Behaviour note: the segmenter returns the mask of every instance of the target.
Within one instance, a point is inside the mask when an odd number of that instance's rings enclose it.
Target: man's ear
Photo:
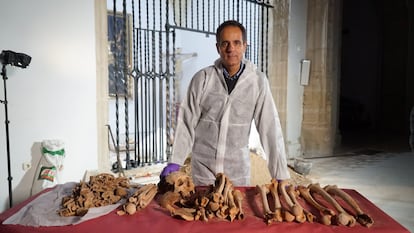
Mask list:
[[[219,54],[220,54],[219,45],[220,44],[216,43],[216,49]]]

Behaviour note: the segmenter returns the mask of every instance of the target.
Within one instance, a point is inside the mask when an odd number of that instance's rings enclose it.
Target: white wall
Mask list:
[[[303,118],[303,97],[304,87],[300,85],[300,78],[301,60],[306,59],[305,55],[306,49],[306,30],[307,8],[307,0],[302,0],[300,1],[290,1],[290,7],[289,30],[288,38],[289,42],[288,54],[288,67],[287,98],[287,115],[286,136],[285,141],[288,155],[291,158],[297,157],[302,155],[302,150],[300,141],[302,120]]]
[[[60,139],[65,142],[66,157],[62,174],[62,181],[78,181],[83,178],[86,169],[97,169],[97,145],[96,74],[94,0],[61,0],[57,1],[39,0],[34,1],[14,0],[0,2],[0,50],[11,50],[25,53],[33,57],[31,64],[25,69],[7,66],[8,79],[7,88],[9,107],[11,162],[14,194],[13,198],[15,205],[28,197],[36,168],[36,164],[40,157],[40,142],[45,139]],[[8,192],[6,152],[6,141],[4,121],[4,107],[1,103],[0,116],[0,176],[0,212],[8,208]],[[22,169],[23,162],[32,162],[32,168],[26,172]],[[3,85],[0,84],[0,100],[4,96]]]

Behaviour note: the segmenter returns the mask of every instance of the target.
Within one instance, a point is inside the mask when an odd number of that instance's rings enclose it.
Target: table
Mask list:
[[[287,232],[319,232],[328,233],[332,232],[347,233],[371,232],[382,233],[409,233],[409,231],[385,213],[355,190],[347,189],[343,190],[349,194],[358,202],[361,208],[373,218],[375,222],[373,226],[369,228],[364,227],[357,223],[355,227],[339,226],[326,226],[319,223],[298,223],[292,222],[274,223],[268,226],[264,221],[260,197],[256,192],[255,188],[251,187],[238,187],[246,195],[243,201],[245,216],[244,220],[231,222],[224,220],[213,219],[207,222],[203,222],[199,221],[189,222],[171,217],[168,211],[162,208],[155,199],[143,210],[133,215],[118,216],[115,210],[103,216],[75,225],[52,227],[33,227],[18,225],[0,225],[0,233],[29,233],[33,232],[44,233],[48,232],[59,233],[67,232],[74,233],[109,232],[124,233],[140,232],[190,233],[214,232],[238,233]],[[36,195],[13,207],[0,214],[0,221],[1,223],[20,209],[26,205],[38,195]]]

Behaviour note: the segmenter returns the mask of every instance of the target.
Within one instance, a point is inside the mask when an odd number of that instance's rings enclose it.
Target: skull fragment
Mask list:
[[[171,191],[180,194],[182,198],[187,198],[191,196],[191,195],[195,193],[195,187],[192,179],[187,173],[180,171],[175,171],[166,176],[165,179],[161,179],[160,183],[158,184],[159,190],[162,193],[166,193],[164,192]]]

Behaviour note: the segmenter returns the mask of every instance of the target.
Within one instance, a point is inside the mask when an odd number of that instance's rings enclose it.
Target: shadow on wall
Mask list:
[[[19,184],[14,188],[13,193],[13,205],[17,204],[23,201],[28,198],[31,194],[31,190],[34,178],[35,173],[37,169],[37,165],[39,164],[42,154],[41,149],[42,145],[41,142],[36,142],[32,145],[31,152],[31,164],[32,166],[26,171],[21,180]],[[21,166],[20,169],[22,169]]]

